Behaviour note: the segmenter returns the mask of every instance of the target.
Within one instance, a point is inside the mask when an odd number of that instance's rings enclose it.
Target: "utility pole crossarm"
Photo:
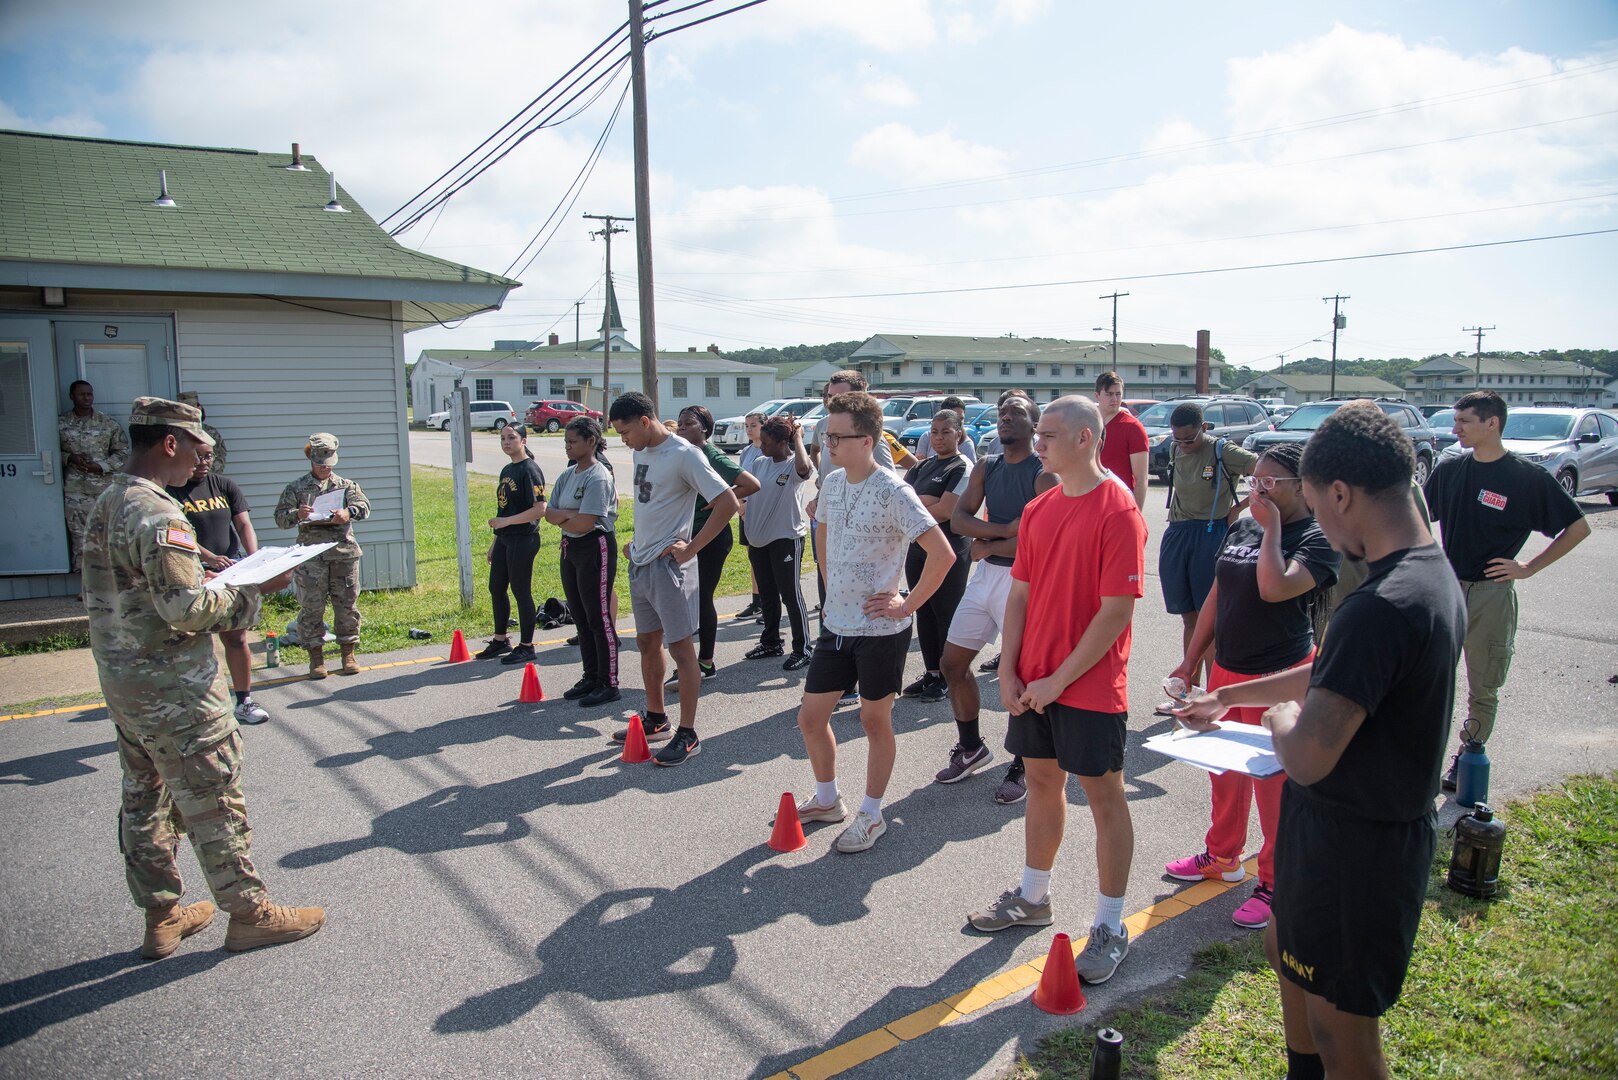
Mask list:
[[[602,237],[605,242],[605,275],[606,283],[601,338],[603,350],[603,379],[602,388],[603,400],[602,415],[606,416],[610,408],[610,371],[611,357],[610,314],[614,306],[615,295],[612,284],[611,261],[611,242],[613,234],[627,232],[626,228],[615,224],[620,221],[631,221],[635,219],[614,215],[587,214],[582,215],[585,219],[603,221],[603,227],[590,233],[591,237]]]
[[[1473,327],[1463,327],[1461,332],[1475,334],[1475,381],[1474,390],[1481,389],[1481,344],[1484,333],[1496,329],[1493,325],[1485,327],[1480,325]]]

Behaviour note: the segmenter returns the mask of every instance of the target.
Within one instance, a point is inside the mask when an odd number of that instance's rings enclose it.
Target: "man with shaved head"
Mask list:
[[[1142,593],[1146,528],[1130,487],[1098,463],[1103,427],[1099,409],[1091,399],[1073,394],[1050,403],[1037,423],[1035,448],[1047,474],[1059,476],[1060,484],[1033,499],[1023,511],[1004,622],[1000,684],[1002,702],[1010,714],[1005,749],[1021,757],[1026,767],[1025,864],[1020,885],[969,919],[979,931],[1053,923],[1050,878],[1067,817],[1067,774],[1077,775],[1095,824],[1099,893],[1094,923],[1076,965],[1079,976],[1091,984],[1108,981],[1129,949],[1122,914],[1133,851],[1133,833],[1123,780],[1127,714],[1127,674],[1133,607]]]

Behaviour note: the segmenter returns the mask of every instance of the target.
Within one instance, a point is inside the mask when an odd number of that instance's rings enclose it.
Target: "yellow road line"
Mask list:
[[[967,989],[861,1035],[853,1037],[772,1076],[767,1080],[822,1080],[839,1075],[938,1028],[953,1024],[1003,999],[1039,983],[1047,957],[1042,956],[984,980]],[[1221,881],[1202,881],[1151,904],[1123,920],[1133,941],[1145,932],[1220,896],[1237,886]],[[1082,951],[1088,937],[1073,939],[1074,952]],[[1256,858],[1246,862],[1248,873],[1257,874]]]

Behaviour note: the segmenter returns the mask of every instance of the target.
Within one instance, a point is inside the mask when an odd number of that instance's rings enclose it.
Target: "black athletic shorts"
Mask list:
[[[861,698],[875,701],[896,694],[901,687],[905,662],[912,631],[908,627],[895,634],[863,637],[841,636],[822,629],[814,650],[805,684],[805,693],[845,692],[857,682]]]
[[[1055,759],[1064,771],[1078,776],[1097,777],[1123,768],[1127,733],[1127,712],[1103,713],[1051,702],[1044,713],[1028,712],[1011,716],[1004,745],[1008,752],[1026,758]]]
[[[1378,1018],[1397,1001],[1409,964],[1427,888],[1436,841],[1436,821],[1432,812],[1412,821],[1388,822],[1359,818],[1303,795],[1290,780],[1283,789],[1276,839],[1274,917],[1283,975],[1308,992],[1320,996],[1343,1012]]]

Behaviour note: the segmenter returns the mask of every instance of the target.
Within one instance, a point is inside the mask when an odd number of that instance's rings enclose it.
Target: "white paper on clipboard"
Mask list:
[[[335,546],[335,541],[312,545],[297,545],[290,547],[265,547],[226,568],[206,582],[206,587],[217,590],[232,585],[256,585],[270,580]]]
[[[342,487],[338,487],[316,496],[311,505],[311,514],[307,521],[320,521],[329,520],[334,512],[345,507],[346,489]]]
[[[1175,739],[1173,732],[1152,737],[1143,743],[1144,748],[1187,762],[1217,775],[1231,770],[1257,779],[1280,774],[1283,770],[1274,750],[1271,733],[1258,725],[1221,721],[1217,731],[1191,733]]]

